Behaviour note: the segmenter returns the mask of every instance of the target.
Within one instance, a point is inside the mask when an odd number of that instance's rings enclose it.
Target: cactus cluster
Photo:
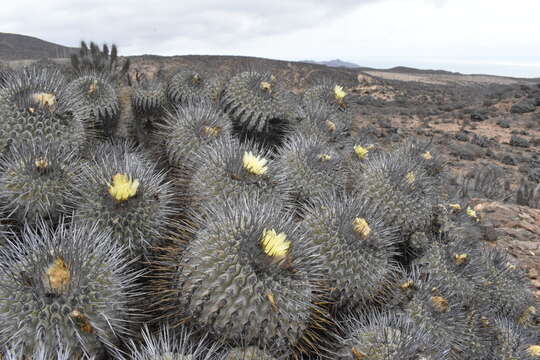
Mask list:
[[[391,147],[378,142],[365,127],[353,126],[357,106],[343,85],[327,80],[297,95],[287,91],[282,80],[265,71],[244,70],[227,79],[185,67],[166,80],[139,80],[128,99],[117,95],[130,62],[119,63],[117,49],[83,44],[80,54],[73,56],[71,73],[45,65],[7,72],[0,84],[0,358],[12,360],[117,360],[299,360],[303,359],[396,360],[532,360],[540,358],[539,305],[523,273],[507,254],[482,244],[479,235],[484,220],[468,199],[476,193],[505,194],[501,171],[487,167],[452,189],[442,153],[429,142],[411,138]],[[122,116],[129,123],[117,125],[125,104],[135,117]],[[523,199],[532,191],[529,185],[521,191]]]
[[[111,80],[117,80],[126,74],[130,65],[130,60],[128,59],[124,61],[122,65],[119,65],[118,52],[117,46],[114,43],[109,51],[107,44],[103,44],[102,49],[99,49],[99,46],[93,42],[91,42],[89,47],[85,41],[81,41],[81,46],[78,54],[73,54],[71,57],[71,65],[74,72],[78,75],[84,75],[88,73],[99,73],[105,75]]]
[[[87,227],[68,226],[62,223],[55,231],[43,224],[36,229],[25,228],[21,236],[0,250],[4,262],[0,270],[0,318],[3,324],[0,339],[1,348],[17,359],[29,358],[42,351],[51,354],[64,353],[69,359],[98,358],[107,351],[118,352],[120,340],[130,335],[129,323],[133,314],[133,302],[138,290],[132,286],[138,275],[129,269],[122,249],[111,242],[108,233],[100,232],[95,226]]]
[[[68,84],[67,89],[68,94],[73,97],[77,97],[84,108],[82,115],[87,127],[93,129],[101,135],[112,136],[116,128],[119,116],[119,104],[116,91],[108,78],[98,73],[90,73],[81,76],[75,79]]]
[[[95,158],[88,162],[74,181],[75,210],[74,215],[75,222],[88,225],[96,223],[101,230],[110,232],[113,240],[124,245],[134,254],[145,254],[151,246],[156,246],[160,242],[167,227],[172,212],[172,191],[163,174],[157,170],[154,164],[146,159],[139,149],[128,143],[121,142],[105,144],[97,148]]]
[[[184,105],[190,102],[195,102],[203,100],[216,100],[220,90],[215,89],[219,87],[219,82],[217,79],[209,79],[206,75],[191,69],[182,69],[172,76],[167,85],[167,94],[168,98],[172,104],[180,105]]]
[[[26,141],[55,142],[68,146],[77,147],[86,139],[88,135],[81,116],[84,111],[84,107],[76,95],[70,95],[67,90],[65,78],[59,71],[52,71],[35,67],[31,67],[12,73],[8,77],[4,86],[0,88],[0,151],[4,151],[9,146],[16,146]]]
[[[31,142],[12,148],[0,158],[0,198],[9,212],[21,223],[28,222],[33,223],[40,220],[56,221],[60,216],[69,214],[73,209],[73,185],[76,177],[82,169],[82,161],[75,150],[70,148],[60,147],[54,143],[48,144]]]

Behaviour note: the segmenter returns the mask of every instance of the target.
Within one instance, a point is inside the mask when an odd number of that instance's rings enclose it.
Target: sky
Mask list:
[[[3,3],[0,15],[0,31],[27,35],[67,46],[78,46],[81,40],[118,44],[120,55],[156,54],[161,55],[242,55],[287,60],[329,60],[337,58],[364,66],[379,68],[407,66],[423,69],[440,69],[465,73],[478,73],[522,77],[540,77],[540,0],[534,0],[237,0],[92,0],[17,0]]]

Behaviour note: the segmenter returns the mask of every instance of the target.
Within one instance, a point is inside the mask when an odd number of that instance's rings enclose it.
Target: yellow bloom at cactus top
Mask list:
[[[338,85],[337,84],[334,88],[334,92],[336,100],[341,103],[344,98],[347,94],[343,89],[343,87]]]
[[[119,173],[115,175],[114,174],[112,184],[110,184],[108,189],[109,193],[115,200],[120,201],[124,201],[136,195],[139,184],[139,180],[132,180],[128,175]]]
[[[51,107],[55,105],[56,101],[55,95],[50,93],[36,93],[34,94],[33,95],[33,100],[37,102],[39,105],[47,107]]]
[[[360,145],[355,145],[353,149],[360,160],[364,160],[369,152],[369,149]]]
[[[256,156],[251,153],[253,152],[245,152],[243,156],[243,167],[249,172],[256,175],[262,175],[266,173],[268,169],[266,165],[267,164],[267,160],[261,157]]]
[[[371,232],[371,229],[367,221],[363,218],[355,218],[352,224],[353,224],[353,228],[356,233],[361,236],[365,238],[367,238]]]
[[[426,160],[431,160],[432,158],[432,156],[430,152],[428,151],[426,152],[421,156]]]
[[[268,230],[264,229],[262,237],[260,241],[264,252],[269,256],[277,258],[282,258],[286,256],[289,250],[290,246],[290,241],[286,241],[286,233],[278,233],[273,229]]]
[[[411,185],[415,182],[416,178],[416,177],[413,171],[409,171],[406,176],[406,178],[407,182]]]
[[[528,347],[527,352],[532,356],[539,357],[540,359],[540,345],[532,345]]]
[[[48,284],[46,284],[47,288],[49,285],[52,290],[58,291],[66,288],[69,284],[71,276],[70,272],[67,266],[64,262],[62,258],[56,258],[46,271],[47,280]]]
[[[477,214],[475,210],[474,211],[471,207],[467,207],[466,212],[467,215],[472,218],[477,218]]]

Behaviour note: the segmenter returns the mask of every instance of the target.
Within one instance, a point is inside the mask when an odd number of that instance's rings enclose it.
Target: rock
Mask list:
[[[510,128],[510,122],[507,120],[502,119],[497,122],[497,126],[498,125],[503,128]]]
[[[530,146],[529,142],[527,139],[520,137],[516,135],[512,135],[509,143],[511,146],[527,148]]]
[[[489,147],[490,143],[490,141],[487,137],[477,134],[473,134],[471,139],[471,143],[479,146],[485,148]]]
[[[527,172],[527,176],[531,182],[532,181],[538,183],[540,183],[540,167],[536,168],[529,168],[529,170]]]
[[[473,121],[478,121],[476,122],[487,120],[488,118],[488,117],[485,110],[476,110],[471,113],[470,118]]]
[[[509,154],[505,154],[501,160],[502,163],[508,165],[514,166],[518,163],[517,162],[513,156]]]
[[[475,210],[483,222],[491,224],[498,235],[495,246],[506,251],[516,258],[518,264],[528,273],[536,274],[540,273],[540,209],[532,209],[528,207],[482,199],[473,199],[472,203]]]
[[[455,134],[455,138],[460,141],[468,142],[469,141],[469,137],[467,133],[462,131],[459,132]]]
[[[530,99],[525,99],[513,105],[510,110],[511,113],[521,114],[535,111],[536,106],[536,102],[534,100]]]
[[[449,146],[450,154],[464,160],[474,160],[482,156],[483,153],[481,148],[477,145],[465,143],[454,143]]]

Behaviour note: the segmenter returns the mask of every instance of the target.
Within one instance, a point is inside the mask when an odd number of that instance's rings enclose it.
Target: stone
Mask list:
[[[536,107],[536,101],[532,99],[525,99],[513,105],[510,110],[511,113],[522,114],[531,112],[535,111]]]

